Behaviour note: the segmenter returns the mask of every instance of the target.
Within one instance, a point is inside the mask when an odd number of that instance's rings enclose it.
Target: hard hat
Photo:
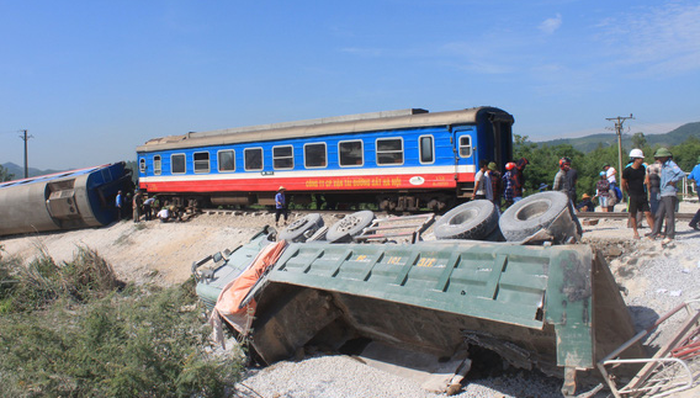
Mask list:
[[[641,158],[643,159],[645,157],[642,150],[640,149],[632,149],[629,154],[629,157],[632,158]]]
[[[663,148],[659,148],[654,155],[655,158],[670,157],[672,157],[672,153],[666,148],[662,147]]]
[[[511,170],[515,168],[516,164],[513,162],[508,162],[505,166],[506,170]]]

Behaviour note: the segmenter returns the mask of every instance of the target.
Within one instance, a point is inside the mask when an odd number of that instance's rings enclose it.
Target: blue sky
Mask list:
[[[76,168],[135,158],[135,148],[150,138],[199,131],[413,107],[444,111],[484,105],[497,106],[515,115],[514,132],[538,140],[602,133],[614,126],[604,118],[634,115],[626,124],[630,133],[664,133],[684,123],[700,121],[700,4],[696,1],[545,1],[376,0],[330,1],[64,1],[0,0],[0,162],[23,164],[23,144],[18,130],[29,129],[29,165],[38,168]]]

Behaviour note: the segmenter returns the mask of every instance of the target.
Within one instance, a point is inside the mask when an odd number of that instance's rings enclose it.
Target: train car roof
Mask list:
[[[195,132],[152,139],[137,148],[137,152],[150,152],[155,151],[231,144],[238,143],[268,141],[281,139],[310,137],[348,133],[354,133],[384,130],[393,130],[414,127],[422,127],[469,124],[474,124],[483,113],[491,114],[495,118],[513,122],[513,116],[496,107],[477,107],[462,110],[431,113],[424,109],[416,108],[392,111],[387,111],[307,120],[215,130],[204,132]]]

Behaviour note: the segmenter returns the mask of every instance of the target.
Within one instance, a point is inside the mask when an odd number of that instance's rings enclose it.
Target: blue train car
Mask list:
[[[494,161],[501,167],[512,158],[512,116],[500,109],[488,106],[455,111],[431,113],[421,109],[411,109],[202,132],[153,139],[138,147],[139,186],[148,192],[177,200],[198,199],[204,204],[225,205],[273,204],[274,192],[283,185],[296,203],[309,203],[314,195],[321,195],[332,208],[336,204],[364,202],[376,203],[384,210],[415,210],[424,206],[437,210],[454,204],[471,193],[479,159]]]
[[[31,178],[0,183],[0,235],[6,235],[103,226],[116,221],[118,216],[114,204],[114,199],[119,189],[126,192],[134,187],[131,178],[131,170],[127,169],[124,162],[111,164],[53,174]]]

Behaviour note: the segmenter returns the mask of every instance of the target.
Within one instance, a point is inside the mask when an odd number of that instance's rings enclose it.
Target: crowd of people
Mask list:
[[[595,185],[595,197],[593,198],[586,192],[581,197],[581,201],[577,203],[576,184],[578,177],[576,170],[572,168],[570,159],[562,158],[559,162],[559,169],[554,180],[553,189],[567,194],[578,211],[594,211],[595,207],[593,200],[596,197],[603,212],[612,212],[616,203],[623,201],[623,191],[627,196],[627,209],[634,238],[640,238],[638,230],[640,216],[645,218],[651,230],[646,236],[650,239],[661,239],[664,244],[671,242],[675,237],[675,213],[678,207],[678,198],[679,184],[686,175],[673,160],[673,154],[666,148],[660,148],[654,154],[655,163],[649,164],[644,163],[645,155],[641,149],[632,149],[629,154],[630,161],[622,171],[620,186],[617,181],[617,170],[609,164],[604,164]],[[694,182],[700,200],[700,155],[695,167],[687,178]],[[700,209],[688,225],[695,230],[700,230]]]
[[[115,207],[118,214],[118,220],[127,219],[130,212],[133,222],[137,223],[143,220],[148,221],[157,219],[162,222],[176,221],[181,219],[175,206],[166,201],[162,203],[156,195],[151,196],[137,189],[132,197],[130,192],[125,194],[119,189],[115,199]]]
[[[508,162],[505,166],[506,171],[502,176],[498,169],[496,163],[483,160],[479,163],[480,168],[475,177],[475,182],[473,194],[473,199],[485,199],[493,202],[501,210],[503,201],[506,208],[523,198],[523,190],[525,179],[523,172],[529,162],[526,158],[522,158],[515,162]]]
[[[571,159],[564,157],[559,160],[559,168],[554,178],[552,189],[566,194],[577,210],[591,212],[596,210],[596,200],[603,212],[613,212],[615,205],[622,202],[626,193],[627,199],[626,208],[630,215],[630,221],[634,238],[640,238],[638,226],[643,216],[652,231],[646,235],[650,239],[661,239],[664,244],[673,240],[675,236],[675,213],[677,209],[679,184],[686,175],[673,160],[673,154],[666,148],[660,148],[654,154],[655,163],[649,164],[644,163],[645,156],[641,149],[633,149],[629,154],[630,161],[620,175],[620,183],[618,183],[618,171],[608,163],[603,164],[597,180],[593,189],[595,194],[584,193],[579,200],[576,190],[578,179],[578,172],[572,165]],[[529,162],[524,157],[515,162],[508,162],[505,166],[505,173],[501,174],[495,162],[481,161],[475,177],[473,199],[484,199],[492,201],[500,211],[522,199],[525,178],[523,172]],[[700,155],[695,167],[687,178],[695,182],[696,190],[700,201]],[[700,209],[688,225],[695,230],[700,232]],[[547,185],[542,183],[539,190],[545,190]]]

